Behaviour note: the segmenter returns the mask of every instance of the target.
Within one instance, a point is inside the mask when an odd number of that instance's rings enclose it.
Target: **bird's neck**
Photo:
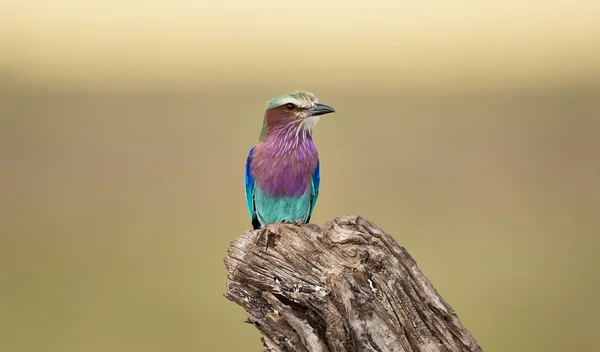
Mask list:
[[[306,149],[306,151],[311,151],[315,149],[312,138],[312,130],[302,125],[301,121],[293,121],[291,122],[270,124],[266,126],[266,132],[261,141],[269,151],[269,154],[276,156],[281,156],[289,154],[296,150],[298,148]]]

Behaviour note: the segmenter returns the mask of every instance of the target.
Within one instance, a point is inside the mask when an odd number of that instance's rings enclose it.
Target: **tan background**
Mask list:
[[[339,113],[324,117],[314,133],[322,161],[322,189],[313,220],[319,224],[341,214],[361,213],[395,236],[410,252],[486,351],[598,351],[600,224],[600,1],[503,1],[351,2],[224,1],[219,5],[195,1],[51,1],[21,0],[0,3],[0,351],[261,351],[258,332],[244,321],[244,311],[223,298],[226,276],[222,260],[229,242],[249,228],[243,195],[243,166],[248,149],[256,142],[266,100],[293,89],[311,90]]]

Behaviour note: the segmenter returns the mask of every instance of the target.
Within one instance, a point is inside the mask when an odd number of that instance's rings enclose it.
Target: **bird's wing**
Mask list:
[[[252,224],[255,229],[257,228],[258,220],[254,201],[255,179],[251,171],[251,165],[253,158],[253,152],[255,148],[253,147],[250,151],[248,155],[246,163],[245,178],[245,187],[246,201],[248,210]]]
[[[309,215],[308,213],[307,223],[309,222],[315,206],[318,197],[320,182],[320,162],[317,162],[317,165],[312,175],[311,183],[310,206]]]

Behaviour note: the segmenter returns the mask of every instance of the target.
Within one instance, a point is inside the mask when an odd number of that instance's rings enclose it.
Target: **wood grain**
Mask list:
[[[331,351],[425,351],[429,352],[456,351],[482,351],[474,337],[463,327],[455,313],[419,269],[410,254],[389,235],[374,224],[359,215],[339,217],[326,223],[323,229],[316,225],[273,224],[264,229],[247,232],[231,243],[225,262],[228,272],[226,297],[244,308],[249,315],[247,322],[254,324],[261,333],[265,351],[304,351],[308,352]]]

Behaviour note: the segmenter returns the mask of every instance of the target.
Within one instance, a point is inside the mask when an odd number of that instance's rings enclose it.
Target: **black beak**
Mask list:
[[[308,116],[313,116],[322,115],[335,112],[333,108],[329,106],[324,104],[316,103],[315,105],[307,110]]]

